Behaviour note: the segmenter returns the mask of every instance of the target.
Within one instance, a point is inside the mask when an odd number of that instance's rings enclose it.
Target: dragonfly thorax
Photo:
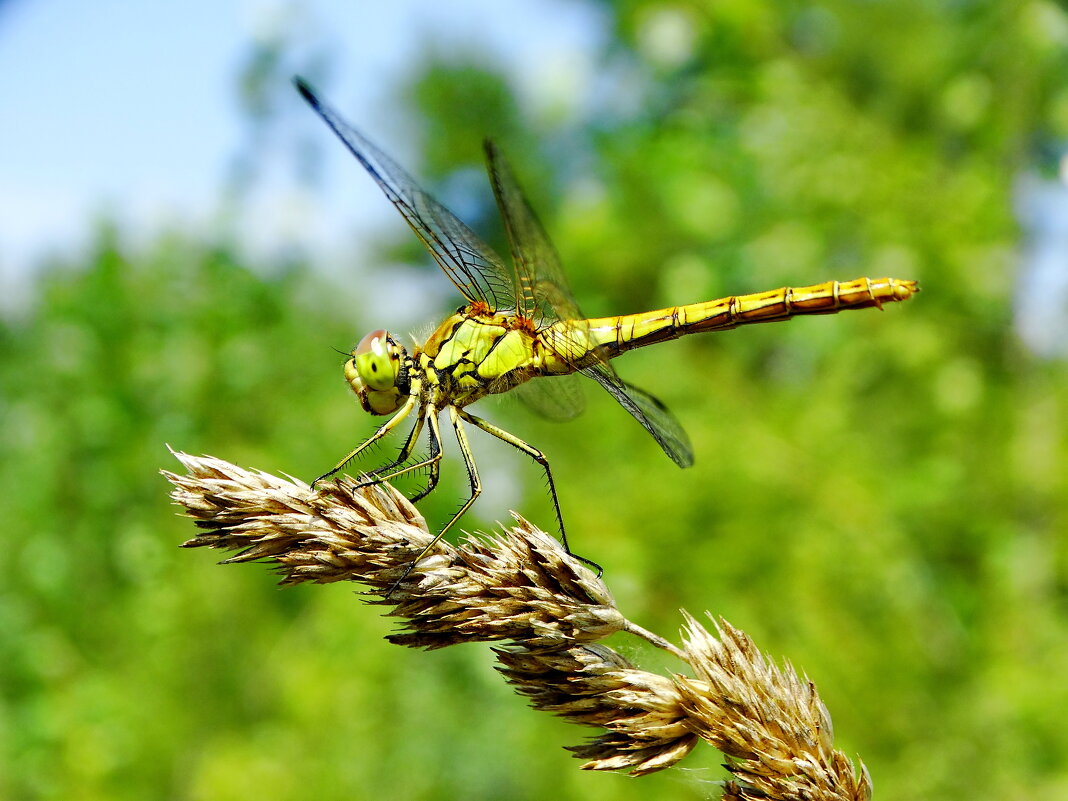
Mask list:
[[[346,363],[344,369],[345,377],[366,412],[377,415],[390,415],[401,406],[407,394],[406,350],[386,330],[378,329],[367,334],[352,352],[352,356]]]

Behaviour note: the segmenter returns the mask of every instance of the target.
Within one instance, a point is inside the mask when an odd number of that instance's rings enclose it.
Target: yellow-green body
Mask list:
[[[842,310],[881,306],[885,302],[904,301],[917,291],[915,282],[888,278],[861,278],[846,282],[831,281],[800,288],[789,287],[635,314],[578,320],[560,320],[538,330],[531,321],[513,314],[495,313],[475,303],[448,317],[413,355],[416,372],[421,372],[435,407],[463,407],[487,395],[506,392],[535,377],[569,374],[612,358],[629,350],[690,334],[731,329],[740,325],[788,319],[798,315],[835,313]]]
[[[413,356],[443,407],[449,403],[460,406],[465,406],[489,394],[496,394],[507,391],[542,373],[541,343],[529,327],[515,327],[515,317],[463,309],[445,320]]]

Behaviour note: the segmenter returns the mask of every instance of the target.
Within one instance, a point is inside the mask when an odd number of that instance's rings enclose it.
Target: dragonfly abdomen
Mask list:
[[[918,291],[917,282],[890,278],[859,278],[848,282],[831,281],[804,287],[786,287],[765,292],[727,297],[705,302],[667,308],[649,312],[588,320],[586,329],[591,349],[599,349],[607,359],[631,349],[673,339],[690,334],[731,329],[741,325],[786,320],[794,316],[836,313],[847,309],[880,308],[883,303],[905,301]]]

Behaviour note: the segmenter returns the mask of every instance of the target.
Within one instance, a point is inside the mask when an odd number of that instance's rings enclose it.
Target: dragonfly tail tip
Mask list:
[[[901,301],[906,300],[921,290],[916,280],[911,280],[898,282],[895,288],[895,300]]]

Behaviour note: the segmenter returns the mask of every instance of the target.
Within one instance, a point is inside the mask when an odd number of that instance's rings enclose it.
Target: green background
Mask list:
[[[621,313],[743,292],[868,275],[919,279],[924,291],[907,305],[696,337],[635,353],[616,363],[623,376],[662,397],[692,435],[697,465],[681,472],[610,398],[590,383],[586,416],[563,426],[537,420],[516,403],[482,403],[482,411],[550,455],[574,548],[600,562],[625,615],[650,629],[674,637],[682,609],[722,615],[815,681],[834,719],[837,746],[869,765],[877,798],[1068,798],[1068,582],[1065,364],[1029,354],[1011,330],[1022,237],[1012,214],[1013,181],[1068,137],[1068,17],[1052,2],[825,2],[820,5],[739,0],[706,4],[606,4],[614,30],[598,57],[605,90],[579,119],[526,110],[488,57],[437,52],[397,84],[396,98],[424,133],[424,162],[406,165],[429,187],[478,162],[482,135],[494,134],[508,153],[557,245],[587,315]],[[383,323],[361,303],[361,287],[382,274],[351,274],[343,291],[301,259],[254,264],[225,234],[187,229],[164,231],[137,245],[105,222],[84,254],[42,269],[28,306],[0,323],[0,799],[702,798],[717,795],[720,755],[705,746],[674,770],[640,780],[583,772],[564,749],[592,733],[528,710],[497,678],[486,646],[420,653],[385,644],[391,625],[344,586],[278,588],[262,566],[216,567],[213,553],[176,549],[195,529],[169,506],[160,468],[178,469],[164,445],[308,478],[321,472],[373,428],[344,389],[336,352]],[[472,435],[489,491],[463,525],[488,529],[513,506],[545,527],[553,521],[536,468],[503,445]],[[250,60],[244,79],[252,112],[258,95],[295,107],[284,45]],[[499,245],[488,184],[464,182],[468,221]],[[463,476],[455,464],[421,510],[440,525],[463,497]],[[384,260],[427,260],[398,217],[377,243]],[[657,671],[679,667],[625,638],[616,643],[632,660]],[[340,147],[323,129],[318,148]]]

